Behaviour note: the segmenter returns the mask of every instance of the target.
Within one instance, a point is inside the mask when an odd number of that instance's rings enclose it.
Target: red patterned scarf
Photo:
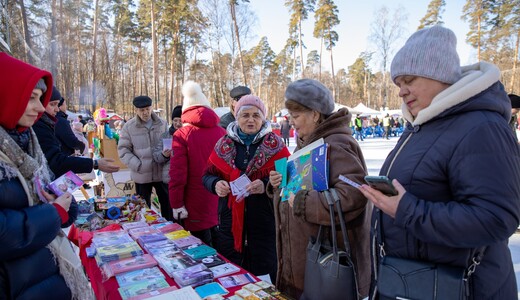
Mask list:
[[[276,134],[269,132],[263,137],[261,142],[248,164],[245,173],[251,181],[268,177],[271,170],[274,170],[274,162],[279,159],[290,155],[289,151],[281,139]],[[241,171],[235,167],[236,149],[235,142],[227,135],[219,140],[209,158],[209,164],[213,166],[218,172],[218,176],[229,182],[234,180],[241,176]],[[244,215],[245,201],[236,202],[236,197],[230,193],[228,196],[228,205],[232,212],[232,231],[234,239],[234,247],[238,252],[242,252],[243,240]]]

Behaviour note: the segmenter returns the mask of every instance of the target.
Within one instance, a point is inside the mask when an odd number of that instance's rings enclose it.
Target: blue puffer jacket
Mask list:
[[[0,163],[0,174],[3,176],[0,181],[0,299],[71,299],[71,293],[59,271],[57,264],[51,252],[46,246],[56,237],[61,225],[61,220],[55,207],[49,204],[38,205],[29,207],[25,192],[18,178],[7,178],[6,166]]]
[[[407,189],[399,204],[395,219],[383,214],[383,232],[386,255],[424,260],[458,266],[466,266],[476,248],[487,246],[483,259],[470,280],[472,299],[517,299],[517,288],[508,240],[519,225],[520,211],[520,150],[508,125],[511,106],[502,85],[498,80],[499,70],[486,62],[463,68],[465,77],[437,96],[429,107],[420,112],[414,119],[403,106],[404,115],[411,123],[382,167],[381,174],[397,180]]]

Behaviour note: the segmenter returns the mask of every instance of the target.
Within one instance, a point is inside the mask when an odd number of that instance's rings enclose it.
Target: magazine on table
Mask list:
[[[145,281],[151,281],[155,279],[165,279],[164,275],[157,266],[152,268],[138,269],[133,271],[127,272],[117,275],[116,274],[116,279],[120,287],[123,287]]]

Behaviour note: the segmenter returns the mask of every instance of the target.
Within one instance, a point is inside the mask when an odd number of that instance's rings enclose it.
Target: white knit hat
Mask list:
[[[456,50],[456,44],[457,42],[455,34],[449,29],[437,25],[432,27],[420,30],[416,32],[409,38],[405,44],[396,54],[391,65],[391,77],[395,84],[396,77],[406,75],[411,75],[423,77],[439,81],[445,83],[452,84],[458,81],[462,77],[459,57]]]
[[[182,110],[183,112],[190,107],[197,106],[205,106],[211,108],[210,103],[206,97],[203,93],[201,88],[199,84],[193,81],[188,81],[184,83],[182,89],[183,101]]]

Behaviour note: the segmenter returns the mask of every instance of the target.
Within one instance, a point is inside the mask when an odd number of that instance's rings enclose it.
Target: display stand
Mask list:
[[[116,165],[117,165],[122,169],[127,169],[126,165],[120,161],[119,156],[117,149],[117,145],[116,140],[112,138],[108,138],[104,133],[104,126],[98,126],[98,131],[97,135],[99,139],[100,143],[100,155],[105,158],[109,158],[114,160]]]

